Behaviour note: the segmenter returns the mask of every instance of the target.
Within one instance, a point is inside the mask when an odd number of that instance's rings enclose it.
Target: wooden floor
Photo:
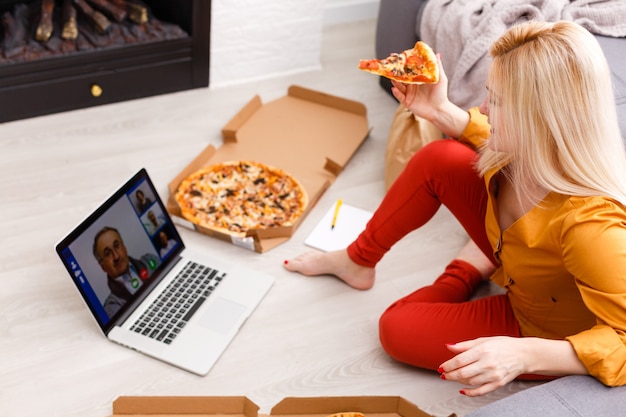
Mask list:
[[[374,56],[374,20],[328,27],[324,32],[323,70],[220,89],[202,89],[3,124],[0,128],[0,276],[2,287],[0,294],[0,416],[99,417],[111,415],[111,402],[120,395],[246,395],[268,414],[272,406],[285,396],[400,395],[437,417],[464,413],[529,385],[517,383],[485,397],[473,399],[459,395],[460,384],[441,380],[437,374],[396,363],[383,352],[377,339],[377,320],[382,311],[396,299],[432,281],[467,239],[453,217],[443,209],[430,224],[401,241],[380,263],[375,288],[361,293],[330,277],[306,278],[283,270],[283,261],[307,250],[302,241],[336,198],[365,209],[374,210],[384,194],[383,161],[386,137],[396,103],[378,87],[375,77],[355,70],[358,59]],[[208,375],[201,378],[107,341],[95,325],[53,250],[55,243],[130,175],[145,165],[164,198],[167,184],[204,146],[221,144],[220,128],[256,93],[266,102],[282,96],[292,83],[363,102],[367,107],[372,133],[290,241],[262,255],[181,229],[184,240],[221,256],[274,275],[276,284]]]

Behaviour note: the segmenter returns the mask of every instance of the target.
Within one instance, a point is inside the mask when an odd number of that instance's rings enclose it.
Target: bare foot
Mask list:
[[[341,250],[332,252],[311,252],[305,253],[293,259],[284,262],[284,267],[291,272],[297,272],[307,276],[313,276],[330,274],[339,278],[348,285],[356,289],[363,290],[369,289],[373,286],[375,279],[375,269],[361,266],[354,263],[348,256],[347,251]]]
[[[480,249],[471,238],[460,251],[455,258],[469,263],[479,270],[483,279],[488,279],[495,270],[496,266],[491,261]]]

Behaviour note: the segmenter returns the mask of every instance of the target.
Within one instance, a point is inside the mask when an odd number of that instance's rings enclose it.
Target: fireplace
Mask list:
[[[0,0],[1,29],[0,74],[0,122],[4,122],[178,91],[209,86],[209,70],[210,0],[20,0],[14,1]],[[74,10],[79,35],[71,40],[64,37],[62,25],[69,20],[65,14],[67,10]],[[53,31],[47,40],[41,37],[43,21],[52,22]],[[131,20],[131,12],[136,8],[147,11],[148,22],[138,20],[136,13]],[[102,25],[94,16],[105,17],[109,24]],[[121,10],[129,12],[117,17],[110,11]]]

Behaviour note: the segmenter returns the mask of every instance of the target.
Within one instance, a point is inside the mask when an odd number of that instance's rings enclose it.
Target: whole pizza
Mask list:
[[[181,182],[174,197],[180,206],[182,217],[200,226],[233,236],[242,237],[250,230],[293,225],[302,214],[307,206],[308,198],[305,189],[293,176],[278,168],[252,161],[234,161],[219,163],[200,169]]]
[[[412,49],[408,49],[398,53],[392,53],[387,57],[383,59],[361,59],[359,63],[359,69],[368,72],[383,76],[390,79],[409,84],[422,84],[437,83],[439,79],[439,70],[437,56],[429,45],[421,41],[417,41]]]

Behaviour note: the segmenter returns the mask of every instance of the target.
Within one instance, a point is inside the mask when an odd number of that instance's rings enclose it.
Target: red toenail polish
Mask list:
[[[446,380],[445,374],[441,373],[443,374],[440,374],[440,378],[443,380]]]
[[[444,372],[444,369],[441,367],[440,366],[437,370],[437,372],[441,374],[442,373]]]
[[[459,393],[463,395],[467,395],[466,394],[465,390],[460,390]]]
[[[286,266],[288,264],[288,260],[285,260],[284,263]]]

